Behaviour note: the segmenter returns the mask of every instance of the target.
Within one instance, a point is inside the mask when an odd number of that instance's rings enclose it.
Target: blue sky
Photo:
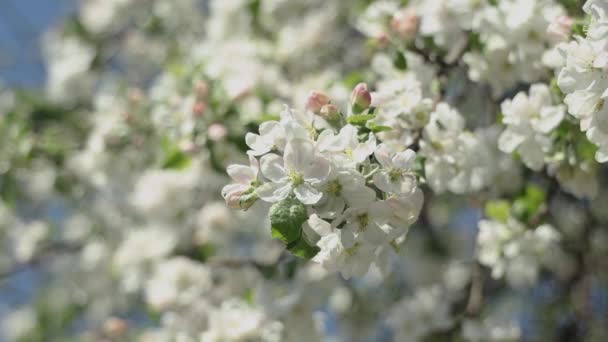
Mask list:
[[[75,6],[76,0],[0,0],[0,81],[6,85],[22,87],[40,86],[44,81],[45,70],[40,51],[40,35],[47,30],[63,17],[71,12]]]

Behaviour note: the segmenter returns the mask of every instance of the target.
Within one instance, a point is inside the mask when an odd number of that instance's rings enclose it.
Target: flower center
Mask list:
[[[296,171],[295,170],[291,170],[289,174],[289,178],[291,181],[294,187],[301,185],[304,183],[304,179],[302,175]]]
[[[353,256],[356,252],[359,246],[359,242],[356,242],[353,246],[344,250],[347,255],[349,256]]]
[[[389,171],[389,178],[391,182],[395,182],[399,180],[402,176],[404,172],[400,169],[393,169]]]
[[[336,180],[333,181],[328,183],[326,190],[326,192],[335,196],[339,196],[341,192],[342,188],[341,184]]]
[[[367,227],[369,223],[369,218],[367,214],[367,213],[363,214],[362,214],[357,217],[357,221],[359,225],[359,229],[360,231],[364,231]]]

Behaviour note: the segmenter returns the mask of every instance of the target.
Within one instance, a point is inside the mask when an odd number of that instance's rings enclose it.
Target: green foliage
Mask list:
[[[190,165],[191,161],[190,157],[180,150],[178,146],[170,141],[170,140],[165,138],[161,142],[161,146],[163,154],[161,165],[162,169],[169,169],[182,170],[186,168]]]
[[[360,126],[365,126],[367,122],[375,117],[374,115],[370,114],[358,114],[356,115],[352,115],[348,117],[347,118],[347,122],[350,124]]]
[[[368,127],[371,132],[376,133],[380,132],[389,131],[393,129],[389,126],[379,125],[373,122],[368,122],[366,126]]]
[[[287,246],[287,249],[293,254],[298,257],[305,259],[310,259],[316,255],[320,251],[319,247],[310,245],[306,242],[304,238],[300,238]]]
[[[315,246],[310,246],[302,234],[302,225],[308,218],[306,207],[294,197],[292,196],[284,200],[274,204],[270,209],[271,233],[272,237],[281,241],[286,244],[286,248],[296,256],[307,259],[311,258],[320,250]]]
[[[525,190],[523,195],[515,199],[513,203],[512,210],[514,215],[519,219],[523,221],[526,221],[535,216],[541,211],[544,207],[546,196],[545,192],[540,187],[531,184],[526,186]]]
[[[484,210],[485,216],[493,220],[501,222],[506,222],[510,215],[511,205],[508,201],[504,200],[494,200],[486,203]]]
[[[400,70],[406,70],[408,66],[407,61],[403,52],[399,51],[397,51],[394,56],[393,59],[393,63],[394,67]]]
[[[294,197],[290,197],[275,204],[270,208],[270,216],[272,236],[280,240],[286,244],[289,244],[296,241],[301,237],[302,225],[308,218],[306,207]]]
[[[343,83],[344,85],[347,89],[351,89],[355,87],[358,83],[363,82],[364,78],[362,74],[358,71],[354,71],[349,74],[343,79]]]

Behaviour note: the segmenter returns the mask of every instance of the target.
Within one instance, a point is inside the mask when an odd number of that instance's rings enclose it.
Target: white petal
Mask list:
[[[246,143],[252,150],[247,153],[256,156],[262,155],[270,152],[272,146],[266,143],[259,135],[252,133],[247,133],[245,139]]]
[[[312,163],[303,168],[303,174],[305,181],[315,184],[321,183],[326,180],[330,173],[330,161],[323,157],[317,156],[312,162]]]
[[[324,194],[310,185],[305,183],[293,189],[298,200],[300,200],[303,204],[310,205],[318,203],[321,199]]]
[[[394,193],[396,189],[390,179],[390,175],[385,171],[380,171],[375,174],[374,173],[373,180],[375,185],[381,190],[388,193]]]
[[[545,107],[541,109],[540,118],[536,124],[534,125],[536,130],[542,133],[548,133],[559,125],[564,117],[565,113],[565,108],[562,106],[557,106],[553,107]]]
[[[276,183],[282,182],[286,180],[287,175],[286,171],[283,166],[283,161],[281,157],[275,154],[267,154],[262,157],[260,161],[261,170],[263,175],[270,180]]]
[[[295,139],[288,142],[285,148],[284,157],[286,167],[291,170],[296,170],[301,172],[310,166],[313,160],[314,154],[314,147],[312,143],[308,140],[299,139]]]
[[[332,233],[333,230],[330,223],[326,221],[321,219],[318,215],[314,214],[309,217],[309,218],[307,222],[311,229],[320,236],[322,237]]]
[[[378,145],[374,153],[376,160],[380,163],[382,167],[391,167],[392,165],[390,157],[390,150],[389,148],[385,143]]]
[[[291,192],[291,184],[287,183],[267,183],[257,188],[256,191],[260,199],[264,200],[264,201],[272,203],[280,201],[286,198]]]
[[[256,178],[256,174],[254,172],[250,167],[243,165],[234,164],[228,166],[227,171],[228,175],[236,182],[242,184],[249,184]]]
[[[401,169],[405,170],[409,170],[413,168],[416,156],[416,153],[412,150],[408,149],[408,150],[401,152],[397,153],[392,159],[392,162],[395,167]]]
[[[506,153],[512,153],[525,139],[523,136],[507,128],[500,136],[498,142],[498,146],[500,150]]]

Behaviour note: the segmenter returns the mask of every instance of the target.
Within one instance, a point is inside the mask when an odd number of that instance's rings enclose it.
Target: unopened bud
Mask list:
[[[200,116],[205,112],[206,108],[205,102],[197,101],[193,106],[192,110],[195,115],[196,116]]]
[[[213,141],[220,141],[224,139],[227,135],[227,130],[225,126],[221,124],[217,123],[214,123],[209,126],[207,130],[207,134],[209,139]]]
[[[225,200],[228,207],[232,209],[237,209],[246,210],[250,208],[256,201],[258,197],[256,193],[250,189],[246,191],[240,189],[221,194]]]
[[[119,318],[114,317],[110,317],[104,322],[103,326],[103,330],[105,334],[111,337],[117,337],[123,335],[128,329],[129,325],[127,321]]]
[[[407,9],[401,10],[394,15],[390,23],[392,31],[396,34],[403,39],[409,39],[413,38],[416,33],[418,26],[419,19],[414,9],[409,8]]]
[[[572,31],[572,26],[573,28],[574,21],[571,17],[567,16],[558,16],[552,21],[548,27],[547,32],[550,36],[556,40],[560,41],[564,41],[568,40]]]
[[[182,152],[187,154],[191,154],[195,152],[197,147],[195,143],[192,141],[188,140],[184,140],[179,143],[179,147]]]
[[[306,102],[306,109],[316,114],[319,114],[322,108],[326,105],[330,103],[330,98],[326,94],[316,91],[312,91],[309,95]]]
[[[360,83],[354,87],[351,97],[351,103],[352,109],[355,114],[358,114],[369,108],[372,102],[371,95],[365,83]]]
[[[332,104],[327,104],[322,107],[320,112],[319,115],[327,121],[332,124],[337,123],[339,123],[341,117],[339,108],[336,105]]]
[[[378,47],[382,49],[387,47],[389,45],[390,41],[389,35],[387,33],[383,32],[381,33],[379,33],[375,38],[376,43]]]

